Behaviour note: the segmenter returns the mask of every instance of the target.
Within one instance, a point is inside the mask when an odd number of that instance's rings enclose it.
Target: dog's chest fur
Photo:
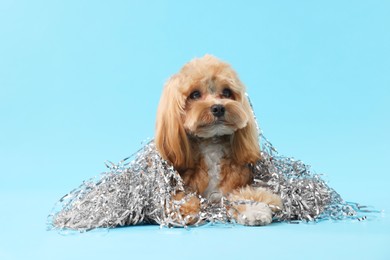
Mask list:
[[[199,149],[200,147],[200,153],[202,154],[205,165],[207,168],[207,172],[209,179],[208,184],[206,189],[202,194],[205,198],[214,199],[218,199],[221,195],[219,188],[221,168],[221,160],[227,155],[228,151],[227,147],[219,143],[209,142],[200,144]]]

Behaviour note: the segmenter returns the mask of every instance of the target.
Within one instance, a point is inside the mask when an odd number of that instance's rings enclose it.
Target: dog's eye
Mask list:
[[[226,98],[232,98],[233,94],[231,90],[229,88],[225,88],[222,92],[222,96]]]
[[[196,100],[200,98],[201,98],[201,93],[199,91],[195,91],[191,93],[189,97],[191,99]]]

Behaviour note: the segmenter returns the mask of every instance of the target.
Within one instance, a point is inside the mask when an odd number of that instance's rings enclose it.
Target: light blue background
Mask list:
[[[324,222],[313,224],[279,224],[258,228],[216,226],[190,229],[160,229],[156,226],[146,227],[133,227],[68,236],[45,231],[45,219],[53,204],[63,195],[87,179],[105,170],[103,163],[107,158],[115,162],[136,151],[145,139],[154,135],[155,112],[164,81],[190,59],[209,52],[232,64],[247,87],[264,133],[283,154],[293,156],[311,164],[318,173],[326,173],[331,185],[346,199],[386,210],[390,209],[389,175],[390,87],[390,1],[384,1],[82,1],[24,1],[2,0],[0,4],[0,204],[0,259],[88,259],[113,259],[184,258],[197,259],[218,258],[233,259],[254,257],[259,258],[390,259],[390,220],[385,214],[364,221]]]

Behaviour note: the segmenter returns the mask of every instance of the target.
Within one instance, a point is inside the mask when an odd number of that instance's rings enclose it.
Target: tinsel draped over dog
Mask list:
[[[83,182],[81,186],[75,189],[61,198],[48,218],[49,229],[69,229],[83,231],[103,227],[107,228],[148,223],[157,224],[168,227],[184,227],[187,222],[180,213],[180,206],[196,194],[189,194],[179,201],[173,200],[173,195],[177,192],[184,190],[183,182],[178,172],[166,161],[162,158],[156,149],[154,142],[150,141],[136,154],[123,160],[119,164],[107,163],[108,171],[95,178]],[[252,166],[254,176],[253,187],[264,187],[281,196],[285,208],[274,215],[274,221],[294,221],[299,220],[310,221],[333,219],[358,218],[357,214],[360,209],[357,204],[345,202],[337,192],[326,184],[319,174],[312,173],[309,166],[298,160],[280,155],[268,140],[260,133],[261,155],[261,160]],[[198,219],[195,225],[199,225],[210,222],[225,223],[234,222],[234,218],[227,209],[231,203],[223,196],[219,203],[211,203],[205,198],[201,198],[201,210],[198,216],[186,216]],[[233,203],[256,203],[247,201]]]
[[[155,223],[164,226],[185,226],[185,221],[180,214],[179,209],[180,205],[197,194],[191,194],[179,201],[172,201],[172,193],[184,189],[181,178],[176,170],[160,157],[152,140],[142,148],[134,157],[127,158],[116,165],[108,164],[109,171],[94,179],[84,181],[82,185],[61,198],[49,218],[49,226],[53,229],[73,229],[82,231],[100,227],[111,227],[133,225],[144,223]],[[274,219],[280,221],[303,220],[309,221],[325,219],[343,219],[357,216],[356,208],[351,204],[345,202],[336,191],[329,187],[320,176],[311,172],[309,166],[300,161],[279,155],[271,144],[263,137],[262,144],[262,160],[253,166],[254,176],[253,186],[263,186],[280,195],[283,201],[284,209],[275,215]],[[234,222],[233,218],[226,209],[230,202],[223,198],[220,203],[212,204],[202,197],[202,208],[197,225],[206,222]]]

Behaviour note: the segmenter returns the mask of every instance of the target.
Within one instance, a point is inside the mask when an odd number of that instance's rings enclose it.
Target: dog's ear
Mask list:
[[[241,102],[246,114],[247,114],[249,119],[247,125],[243,128],[236,131],[233,136],[232,141],[232,148],[233,158],[239,163],[256,163],[260,158],[259,134],[258,131],[257,126],[253,112],[245,93],[241,97]]]
[[[175,75],[169,79],[164,87],[157,112],[155,142],[156,147],[162,157],[172,163],[173,166],[177,169],[185,169],[193,167],[192,151],[182,120],[182,114],[184,113],[185,97],[178,91],[180,84],[180,76]]]

